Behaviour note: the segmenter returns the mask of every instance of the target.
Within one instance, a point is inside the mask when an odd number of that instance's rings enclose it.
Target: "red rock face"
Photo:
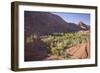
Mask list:
[[[90,58],[90,47],[89,43],[83,43],[85,44],[80,44],[67,49],[66,51],[68,55],[69,54],[71,59],[79,59]]]
[[[78,25],[82,30],[89,30],[89,25],[88,27],[85,23],[84,24],[81,20]]]

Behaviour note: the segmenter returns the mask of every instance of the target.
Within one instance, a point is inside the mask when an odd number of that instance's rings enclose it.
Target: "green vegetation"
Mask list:
[[[70,57],[67,53],[66,51],[65,53],[66,49],[67,49],[73,46],[84,43],[89,43],[90,39],[89,41],[90,37],[90,32],[88,31],[79,31],[79,32],[65,33],[55,33],[48,35],[42,36],[32,35],[28,36],[25,40],[26,40],[26,43],[30,43],[34,42],[34,38],[36,40],[37,39],[43,41],[47,46],[48,50],[48,54],[53,55],[59,56],[65,59],[71,58]]]
[[[83,43],[88,43],[89,41],[89,34],[90,36],[89,32],[81,31],[81,32],[67,33],[56,33],[49,35],[45,36],[41,36],[41,40],[47,44],[48,46],[49,51],[51,55],[55,55],[62,56],[63,58],[67,58],[70,56],[68,56],[66,52],[65,54],[65,49],[69,48],[75,45]]]

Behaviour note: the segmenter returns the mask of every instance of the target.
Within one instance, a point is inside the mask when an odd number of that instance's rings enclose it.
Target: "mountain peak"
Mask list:
[[[80,21],[78,24],[79,27],[83,30],[88,30],[89,29],[88,24],[87,26],[84,22]]]

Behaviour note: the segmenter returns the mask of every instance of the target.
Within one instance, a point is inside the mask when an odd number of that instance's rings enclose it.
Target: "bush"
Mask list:
[[[41,40],[47,44],[49,48],[50,52],[50,54],[55,54],[61,56],[65,57],[63,58],[68,58],[68,56],[65,52],[65,49],[69,48],[75,45],[83,43],[88,43],[89,41],[90,36],[89,38],[89,32],[84,34],[81,32],[82,33],[78,32],[74,32],[72,33],[60,33],[56,34],[58,33],[55,34],[55,33],[51,35],[47,35],[42,37]]]

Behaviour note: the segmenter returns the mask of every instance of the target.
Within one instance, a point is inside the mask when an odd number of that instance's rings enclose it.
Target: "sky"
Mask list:
[[[65,20],[67,22],[76,23],[77,24],[81,21],[85,23],[86,25],[90,25],[90,14],[84,13],[69,13],[57,12],[53,12],[53,14],[55,14],[59,16]]]

